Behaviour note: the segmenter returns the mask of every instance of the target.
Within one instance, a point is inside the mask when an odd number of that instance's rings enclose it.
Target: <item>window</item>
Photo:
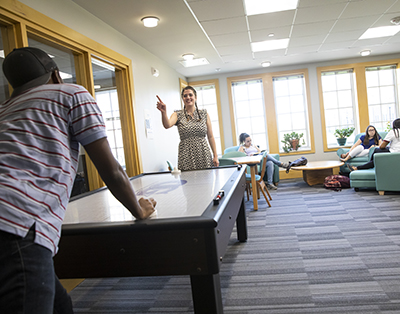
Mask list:
[[[352,68],[347,70],[331,71],[321,73],[321,78],[323,101],[323,107],[325,120],[326,136],[327,144],[328,148],[337,147],[338,145],[334,133],[336,129],[340,128],[355,127],[357,131],[356,125],[357,109],[355,97],[354,80],[354,76]],[[353,143],[357,132],[353,132],[353,134],[348,138],[347,143]]]
[[[215,140],[218,155],[222,155],[221,136],[220,131],[218,110],[216,90],[214,83],[209,85],[201,86],[194,86],[196,90],[197,94],[197,103],[199,109],[206,109],[209,116],[211,120],[213,133]]]
[[[377,129],[382,131],[386,129],[387,123],[393,120],[398,116],[397,112],[398,106],[397,107],[398,101],[396,75],[396,65],[387,65],[389,66],[367,67],[366,70],[366,78],[368,102],[369,120],[370,124],[374,125]]]
[[[232,82],[232,96],[234,112],[236,124],[236,133],[237,137],[242,133],[246,133],[250,135],[254,145],[258,145],[261,150],[268,150],[268,142],[266,128],[266,118],[263,95],[263,89],[262,80],[253,80],[237,82]]]
[[[308,115],[308,109],[304,75],[300,75],[294,75],[278,77],[273,77],[273,87],[277,124],[279,140],[279,151],[284,152],[282,140],[283,140],[285,134],[295,132],[303,135],[299,143],[301,146],[299,150],[310,150],[310,137]]]
[[[122,131],[120,117],[118,96],[115,78],[115,68],[108,64],[92,57],[92,64],[96,101],[102,113],[106,127],[107,138],[114,156],[125,170],[126,169],[123,142]]]

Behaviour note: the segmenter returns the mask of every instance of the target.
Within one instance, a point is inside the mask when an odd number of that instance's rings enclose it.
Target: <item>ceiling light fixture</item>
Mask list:
[[[376,38],[393,36],[399,32],[400,30],[400,25],[396,26],[385,26],[372,28],[366,29],[368,30],[364,32],[359,39],[365,39]]]
[[[159,18],[152,16],[147,16],[145,17],[144,17],[140,20],[143,22],[144,26],[150,28],[158,26]]]
[[[195,58],[197,59],[190,60],[186,60],[178,61],[185,67],[190,67],[204,65],[209,64],[208,60],[205,58]]]
[[[185,61],[193,60],[194,58],[194,54],[190,53],[186,53],[188,54],[183,54],[182,57]]]
[[[396,17],[390,20],[392,21],[389,21],[393,24],[398,25],[400,25],[400,16],[399,16],[397,17]]]
[[[251,43],[251,47],[253,52],[268,51],[272,50],[285,49],[288,47],[289,42],[289,38],[284,38],[286,39],[270,40],[259,42],[255,42]]]
[[[298,4],[298,0],[287,0],[283,1],[269,0],[245,0],[245,9],[247,15],[253,15],[269,13],[290,10],[295,10]]]
[[[262,62],[261,65],[263,67],[267,67],[271,66],[271,62],[269,61],[264,61],[266,62]]]
[[[362,56],[366,56],[370,55],[371,51],[372,50],[364,50],[360,52],[361,57]]]

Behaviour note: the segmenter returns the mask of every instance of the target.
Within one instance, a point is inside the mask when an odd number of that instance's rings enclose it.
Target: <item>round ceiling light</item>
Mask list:
[[[143,23],[145,27],[149,27],[149,28],[158,26],[159,18],[152,16],[146,16],[148,17],[143,17],[141,20]]]
[[[271,62],[269,61],[264,61],[266,62],[262,62],[261,65],[263,67],[267,67],[271,66]]]
[[[360,55],[363,56],[367,56],[371,54],[371,50],[364,50],[360,52]]]
[[[182,57],[185,61],[193,60],[194,58],[194,54],[190,53],[186,53],[188,54],[183,54]]]

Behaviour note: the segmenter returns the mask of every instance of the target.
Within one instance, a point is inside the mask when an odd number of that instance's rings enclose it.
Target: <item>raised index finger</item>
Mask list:
[[[161,103],[162,103],[162,101],[158,95],[156,95],[156,96]]]

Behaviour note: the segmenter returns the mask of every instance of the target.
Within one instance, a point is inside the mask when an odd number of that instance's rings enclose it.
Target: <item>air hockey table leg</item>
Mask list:
[[[237,237],[240,242],[246,242],[248,237],[247,228],[247,221],[246,217],[245,204],[244,198],[243,196],[241,203],[240,209],[238,213],[236,221]]]
[[[221,292],[220,279],[219,273],[212,275],[191,275],[190,278],[191,279],[192,295],[194,307],[194,314],[223,314],[223,309]]]

